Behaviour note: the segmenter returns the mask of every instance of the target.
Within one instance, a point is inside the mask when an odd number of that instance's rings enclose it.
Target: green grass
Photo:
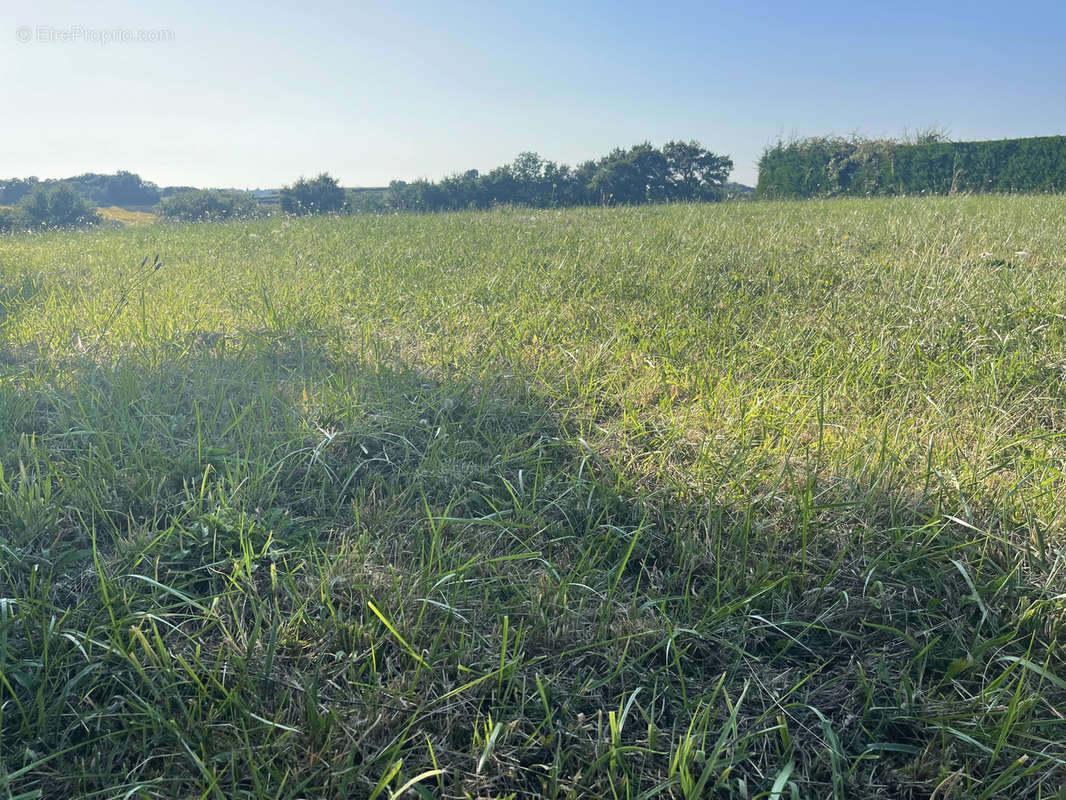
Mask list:
[[[921,798],[1060,797],[1066,774],[1064,511],[1066,507],[1066,197],[910,199],[259,221],[0,238],[0,798],[584,797]]]

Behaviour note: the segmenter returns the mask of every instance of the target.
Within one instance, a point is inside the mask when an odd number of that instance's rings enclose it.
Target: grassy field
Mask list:
[[[141,210],[134,210],[116,206],[99,207],[96,212],[104,221],[117,222],[125,226],[140,226],[154,223],[158,218],[158,214]]]
[[[0,797],[226,798],[411,797],[1061,798],[1066,772],[1065,519],[1066,501],[1066,197],[908,199],[257,221],[0,237]]]

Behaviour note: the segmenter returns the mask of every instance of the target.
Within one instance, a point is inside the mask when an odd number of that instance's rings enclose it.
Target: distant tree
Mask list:
[[[407,189],[408,185],[405,181],[399,180],[394,180],[390,182],[385,194],[384,201],[387,209],[391,211],[403,211],[412,210],[409,195]]]
[[[642,143],[627,150],[617,149],[601,160],[590,182],[590,188],[605,204],[634,204],[668,199],[668,166],[664,154],[647,143]]]
[[[346,190],[346,207],[351,213],[370,214],[383,213],[388,210],[386,202],[387,189],[373,189]]]
[[[31,192],[40,183],[36,177],[32,177],[24,179],[12,178],[0,182],[0,205],[14,205]]]
[[[644,197],[634,202],[656,202],[669,199],[669,166],[662,152],[654,147],[648,142],[631,148],[627,157],[633,164],[645,182],[645,188]]]
[[[197,221],[257,218],[266,215],[266,209],[248,192],[225,190],[198,190],[194,189],[169,196],[161,200],[156,207],[159,214],[170,219],[189,222]]]
[[[446,208],[446,196],[440,185],[427,179],[421,179],[412,183],[412,187],[415,191],[418,209],[424,211],[434,211]]]
[[[572,204],[572,189],[573,173],[569,167],[541,157],[536,152],[523,152],[509,166],[514,195],[511,202],[537,207],[548,207],[565,204]]]
[[[311,180],[301,178],[292,185],[283,187],[280,193],[280,203],[282,211],[288,214],[299,215],[331,213],[337,213],[343,210],[346,198],[344,190],[328,173],[323,173]]]
[[[89,224],[97,219],[94,209],[77,195],[73,189],[65,185],[60,185],[49,192],[49,199],[48,208],[51,225],[62,227]]]
[[[479,178],[479,185],[481,192],[482,207],[512,204],[517,202],[519,191],[519,184],[514,175],[511,165],[506,165],[495,168]]]
[[[162,199],[173,195],[191,191],[198,191],[197,187],[189,186],[168,186],[160,189],[159,191],[160,199]]]
[[[51,187],[39,186],[19,202],[19,209],[27,225],[33,228],[57,228],[86,227],[97,223],[99,219],[94,208],[65,183],[59,183]]]
[[[636,188],[631,188],[630,183],[634,187],[639,183],[637,174],[625,160],[625,152],[621,148],[617,148],[597,162],[593,173],[590,177],[588,187],[601,204],[610,204],[619,192],[632,193]]]
[[[668,195],[670,199],[681,200],[712,200],[722,198],[724,185],[733,167],[733,162],[729,157],[717,155],[705,149],[696,141],[673,141],[665,144],[661,150],[666,163],[668,178]]]
[[[130,205],[153,205],[159,201],[160,195],[158,187],[153,183],[142,179],[139,175],[126,171],[120,170],[112,177],[107,187],[106,200],[109,204],[121,206]]]
[[[563,204],[568,205],[594,204],[601,202],[600,194],[593,188],[593,180],[599,168],[599,162],[592,160],[587,160],[576,167],[571,171],[569,183],[566,190],[567,194]]]
[[[159,189],[155,184],[144,180],[137,174],[121,170],[113,174],[87,173],[62,180],[85,199],[100,205],[132,206],[139,205],[154,205],[160,198]]]
[[[479,172],[475,169],[448,176],[441,180],[438,185],[441,195],[440,200],[444,209],[459,210],[479,207],[480,203]]]
[[[732,167],[732,159],[709,152],[696,141],[668,143],[661,151],[647,142],[625,149],[618,148],[597,161],[586,161],[574,168],[544,158],[532,151],[521,152],[511,163],[499,166],[486,173],[475,170],[452,174],[435,183],[424,178],[409,182],[394,180],[376,196],[349,191],[347,208],[364,212],[395,211],[426,212],[490,207],[510,204],[534,207],[552,207],[602,203],[631,204],[677,200],[709,201],[722,199],[727,195],[722,186]],[[305,190],[312,182],[302,181],[293,187],[286,187],[282,194],[282,208],[290,213],[305,213],[309,199],[302,199],[297,190]]]
[[[544,205],[553,206],[574,205],[582,201],[576,199],[575,186],[575,179],[573,170],[567,164],[558,164],[552,161],[546,161],[543,175],[544,188],[549,192],[545,199]]]
[[[558,165],[551,161],[544,159],[534,152],[523,152],[518,155],[509,167],[514,186],[514,196],[511,202],[531,206],[548,206],[552,204],[553,196],[553,185],[552,176],[558,172]]]
[[[0,207],[0,234],[11,233],[26,227],[26,222],[22,209],[15,207]]]
[[[49,210],[50,190],[45,187],[40,187],[24,197],[19,203],[19,207],[27,224],[33,227],[42,227],[47,226],[50,215]]]

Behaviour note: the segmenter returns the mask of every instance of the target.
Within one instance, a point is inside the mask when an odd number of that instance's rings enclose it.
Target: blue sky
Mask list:
[[[529,2],[285,2],[230,0],[157,4],[112,0],[93,3],[8,0],[0,6],[0,50],[5,84],[0,132],[0,175],[53,177],[128,169],[162,185],[269,187],[327,170],[347,185],[371,185],[499,165],[525,149],[570,164],[645,140],[695,139],[735,161],[733,179],[754,184],[758,156],[777,137],[831,133],[895,136],[936,125],[957,140],[1066,134],[1066,3],[860,2],[605,3]],[[127,37],[154,30],[168,41],[100,42],[118,28]]]

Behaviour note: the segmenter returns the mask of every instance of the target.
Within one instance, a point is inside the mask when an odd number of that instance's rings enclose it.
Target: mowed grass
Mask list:
[[[185,798],[438,797],[1059,798],[1066,775],[1066,666],[1063,649],[1066,462],[1066,197],[869,200],[265,221],[0,238],[0,786],[4,797]]]

